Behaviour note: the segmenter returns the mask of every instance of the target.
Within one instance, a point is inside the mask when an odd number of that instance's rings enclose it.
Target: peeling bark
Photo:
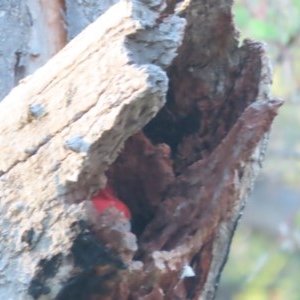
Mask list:
[[[118,282],[116,269],[124,269],[124,262],[133,250],[136,243],[131,233],[125,230],[120,216],[115,229],[111,224],[109,215],[101,224],[100,233],[110,223],[110,233],[126,232],[132,242],[124,241],[124,256],[120,248],[108,250],[110,246],[98,241],[87,224],[94,216],[88,200],[91,194],[105,184],[104,172],[117,156],[125,140],[143,127],[158,111],[164,104],[167,90],[168,79],[164,70],[171,62],[181,41],[185,22],[175,15],[157,26],[156,21],[159,11],[140,3],[132,7],[123,2],[113,8],[89,27],[43,67],[31,76],[23,80],[1,103],[0,119],[7,121],[0,123],[1,141],[1,159],[0,163],[1,183],[0,193],[1,203],[1,265],[4,271],[0,291],[1,298],[22,299],[66,299],[67,295],[74,295],[73,286],[89,285],[89,279],[108,276]],[[104,272],[99,266],[98,253],[106,253]],[[86,300],[91,288],[80,298]],[[149,12],[139,18],[139,12]],[[102,291],[111,289],[105,284]],[[150,52],[141,52],[147,46]],[[107,271],[111,261],[113,267]]]
[[[44,19],[46,24],[47,32],[45,32],[48,41],[49,57],[51,57],[54,55],[66,45],[67,41],[67,28],[66,21],[64,15],[66,10],[64,0],[54,0],[52,1],[40,0],[41,6],[44,15]]]
[[[107,11],[42,68],[25,80],[4,99],[0,107],[0,119],[7,121],[0,124],[1,137],[0,142],[1,254],[0,264],[4,273],[0,290],[1,298],[24,299],[145,299],[213,299],[221,272],[227,258],[232,236],[262,162],[270,128],[281,102],[270,97],[271,73],[264,47],[261,43],[247,40],[239,47],[232,17],[230,0],[213,0],[207,3],[198,0],[181,2],[139,1],[121,1]],[[113,208],[98,216],[88,200],[93,193],[105,185],[106,177],[119,198],[130,208],[132,215],[132,231],[128,228],[127,220]],[[73,15],[72,8],[86,7],[80,13],[86,16],[68,33],[75,34],[77,26],[83,26],[94,19],[88,6],[94,7],[95,2],[66,1],[67,16]]]
[[[43,1],[45,0],[27,0],[26,3],[31,22],[30,30],[28,30],[27,35],[29,38],[28,47],[29,61],[27,62],[25,75],[31,74],[46,63],[49,59],[65,46],[67,42],[67,21],[65,18],[65,4],[63,0]]]

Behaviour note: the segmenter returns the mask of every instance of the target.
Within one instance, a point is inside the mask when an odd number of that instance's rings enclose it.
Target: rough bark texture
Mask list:
[[[88,28],[62,51],[33,75],[25,79],[1,102],[0,119],[5,121],[0,124],[1,159],[0,163],[1,183],[0,191],[1,205],[1,266],[2,280],[0,288],[0,298],[15,299],[53,299],[57,293],[59,299],[67,299],[68,290],[63,290],[59,293],[60,288],[74,274],[86,281],[94,274],[93,266],[99,264],[98,255],[91,263],[80,257],[82,251],[86,252],[87,257],[92,257],[94,252],[102,249],[104,254],[108,251],[105,245],[96,243],[84,224],[93,216],[86,211],[84,203],[77,203],[89,198],[90,194],[105,183],[104,172],[115,159],[125,140],[143,127],[158,111],[164,105],[168,84],[168,79],[164,70],[170,63],[174,57],[181,40],[185,22],[175,15],[157,26],[156,22],[159,12],[142,3],[137,3],[132,7],[122,2]],[[113,264],[121,268],[125,264],[115,255],[111,255]],[[135,244],[133,236],[126,232],[133,241],[126,249],[130,254]],[[87,292],[81,297],[76,295],[76,299],[87,299]],[[153,51],[145,52],[140,50],[147,46]],[[139,18],[139,12],[148,13]],[[91,244],[85,245],[87,239],[91,240]]]
[[[26,79],[5,98],[0,107],[0,137],[0,165],[1,229],[0,258],[1,273],[0,296],[5,299],[156,299],[213,299],[221,272],[227,257],[232,236],[263,159],[269,130],[281,101],[271,99],[269,92],[271,81],[269,62],[262,44],[248,40],[239,47],[232,19],[230,0],[189,1],[176,5],[177,1],[167,1],[167,7],[160,1],[119,1],[48,63],[31,77]],[[117,194],[130,208],[132,215],[132,231],[128,229],[125,219],[115,209],[98,216],[87,201],[92,193],[105,184],[106,176]],[[74,28],[69,30],[69,37],[73,37],[87,23],[95,19],[97,12],[94,1],[66,1],[67,17],[74,16],[78,10],[80,22],[74,22]],[[115,1],[105,1],[97,8],[103,12]],[[187,23],[182,44],[179,49],[185,23],[185,18]],[[178,57],[171,63],[178,49]]]

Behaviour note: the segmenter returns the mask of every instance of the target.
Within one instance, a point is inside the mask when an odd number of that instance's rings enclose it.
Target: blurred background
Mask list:
[[[300,0],[236,0],[234,5],[235,21],[237,26],[241,32],[240,41],[247,37],[262,41],[267,44],[274,71],[273,96],[285,99],[285,104],[281,109],[272,129],[269,145],[263,169],[255,185],[253,194],[246,208],[235,235],[232,245],[229,258],[221,279],[217,300],[300,300],[300,294]]]

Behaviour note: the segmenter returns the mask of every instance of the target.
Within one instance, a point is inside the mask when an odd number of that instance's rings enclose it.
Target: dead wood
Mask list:
[[[1,261],[4,272],[3,284],[0,288],[0,295],[17,299],[171,299],[213,299],[221,272],[227,257],[233,233],[263,159],[270,127],[281,102],[270,97],[271,72],[263,44],[248,40],[239,46],[232,18],[230,0],[212,0],[209,4],[196,0],[177,5],[177,1],[169,1],[167,8],[162,1],[131,1],[121,1],[109,10],[42,68],[12,91],[0,105],[0,119],[8,121],[0,123],[1,141]],[[87,200],[95,190],[105,185],[105,172],[116,193],[128,206],[132,213],[132,232],[127,229],[125,219],[114,210],[97,217]],[[185,18],[187,22],[182,43],[179,49],[185,23]],[[178,56],[172,61],[178,49]]]
[[[2,280],[0,294],[2,299],[53,299],[59,292],[64,283],[83,268],[76,251],[78,247],[86,250],[89,256],[100,249],[107,250],[106,246],[96,244],[88,251],[82,241],[86,239],[94,241],[85,224],[91,216],[87,210],[90,195],[105,184],[104,172],[116,158],[125,140],[139,130],[155,115],[165,102],[168,85],[168,79],[164,70],[173,59],[181,39],[185,22],[175,15],[157,26],[156,20],[159,14],[159,7],[154,8],[148,3],[139,2],[132,6],[122,1],[89,27],[43,67],[31,76],[25,79],[1,102],[0,115],[0,128],[1,218],[0,225]],[[87,280],[93,273],[89,264],[82,272],[88,273],[82,280]],[[112,258],[118,267],[124,266],[120,259]]]

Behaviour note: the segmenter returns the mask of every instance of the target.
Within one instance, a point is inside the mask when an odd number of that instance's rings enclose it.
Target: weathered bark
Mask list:
[[[0,101],[5,97],[12,88],[18,84],[19,80],[30,74],[43,65],[66,44],[67,29],[64,18],[64,7],[63,0],[46,1],[32,0],[22,1],[24,0],[3,0],[0,4],[0,26],[1,30],[0,35]]]
[[[66,17],[68,21],[68,36],[69,40],[73,38],[78,34],[88,25],[95,20],[101,15],[110,7],[121,0],[100,0],[102,1],[94,0],[83,1],[77,0],[65,0],[66,6]]]
[[[120,1],[70,43],[67,47],[33,75],[26,79],[3,100],[0,107],[0,138],[1,253],[0,264],[4,275],[0,287],[0,297],[17,299],[212,299],[227,255],[233,233],[262,161],[271,124],[281,102],[270,98],[271,73],[263,45],[257,42],[247,41],[239,48],[232,20],[230,0],[214,0],[206,4],[198,0],[187,1],[174,10],[176,1],[168,1],[167,8],[162,1]],[[132,213],[132,231],[130,232],[123,217],[113,210],[97,216],[88,201],[94,191],[105,185],[105,174],[117,194],[129,207]],[[86,10],[86,23],[94,18],[92,12]],[[185,18],[187,23],[182,44],[179,49],[185,23]],[[68,35],[75,35],[78,23]],[[67,0],[67,15],[71,5]],[[173,62],[177,49],[179,54]]]
[[[0,119],[4,121],[0,124],[1,140],[1,159],[0,163],[1,181],[0,193],[1,201],[1,264],[3,268],[3,284],[0,288],[0,298],[17,299],[38,299],[44,296],[53,300],[61,285],[70,278],[80,259],[68,259],[74,251],[74,240],[81,234],[82,226],[76,227],[75,223],[92,217],[86,212],[84,203],[76,203],[89,198],[90,194],[105,183],[104,172],[115,159],[125,140],[143,127],[158,111],[164,105],[168,84],[168,79],[164,70],[170,63],[174,57],[183,33],[184,22],[175,16],[157,26],[156,21],[159,11],[152,10],[141,2],[132,8],[126,3],[122,2],[88,28],[62,51],[34,74],[24,80],[1,102]],[[149,47],[153,52],[141,52],[140,48]],[[141,18],[136,17],[140,11],[149,13]]]
[[[26,73],[25,66],[27,63],[28,58],[27,51],[27,47],[29,38],[28,33],[30,25],[30,18],[27,12],[26,4],[20,0],[2,0],[0,6],[0,27],[1,29],[0,34],[0,100],[11,90]]]

